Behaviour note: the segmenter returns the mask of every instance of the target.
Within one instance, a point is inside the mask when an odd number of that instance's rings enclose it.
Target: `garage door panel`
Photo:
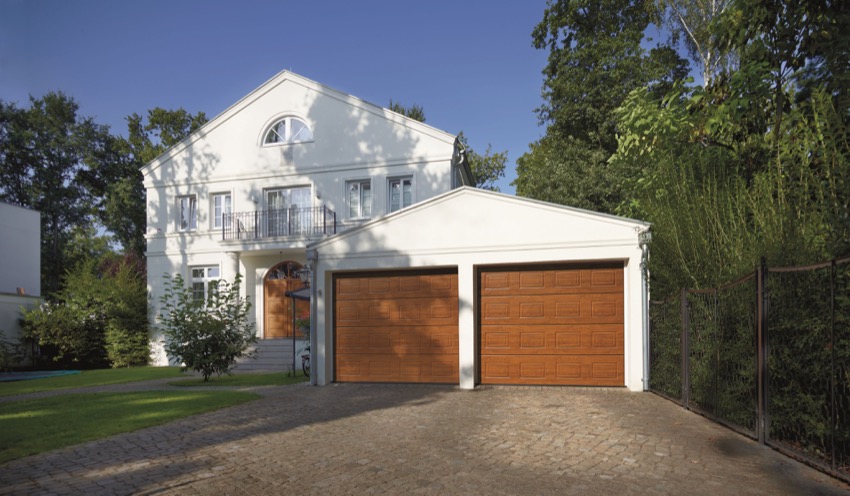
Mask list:
[[[624,323],[624,303],[622,293],[598,294],[534,295],[525,295],[486,297],[481,297],[481,321],[483,325],[492,324],[540,324]]]
[[[442,354],[451,353],[458,354],[458,344],[457,327],[447,326],[421,327],[405,327],[386,329],[377,329],[361,327],[339,327],[337,330],[339,338],[336,347],[337,353],[348,354],[371,354],[378,353],[401,354]]]
[[[404,382],[457,383],[459,379],[458,368],[458,315],[457,274],[443,273],[380,273],[338,277],[335,282],[335,380],[342,382]]]
[[[529,267],[505,269],[488,269],[481,272],[479,283],[481,382],[485,384],[516,384],[622,386],[624,382],[624,273],[622,265],[583,265],[568,267]]]
[[[425,274],[421,275],[395,275],[341,278],[337,280],[337,300],[340,301],[381,299],[385,297],[393,299],[439,297],[437,298],[457,297],[457,279],[455,274]]]
[[[508,325],[504,326],[481,326],[481,354],[622,354],[624,350],[624,338],[621,324],[590,324],[577,326],[544,325],[534,326]]]
[[[551,385],[562,384],[592,386],[622,386],[624,382],[624,373],[623,356],[593,355],[569,355],[563,356],[553,355],[531,356],[506,355],[504,356],[482,356],[481,381],[486,384],[530,384]]]
[[[458,315],[457,299],[432,297],[430,298],[415,298],[341,301],[337,302],[337,321],[339,325],[348,326],[363,326],[374,327],[408,325],[457,325]]]
[[[408,355],[404,356],[376,354],[377,355],[364,355],[346,356],[338,358],[337,363],[336,380],[340,382],[408,382],[447,383],[452,384],[458,382],[458,359],[452,357],[423,355]]]
[[[519,294],[579,294],[591,292],[598,293],[613,293],[622,294],[624,281],[622,267],[612,268],[545,270],[512,271],[504,272],[483,272],[481,276],[481,296],[507,296]]]

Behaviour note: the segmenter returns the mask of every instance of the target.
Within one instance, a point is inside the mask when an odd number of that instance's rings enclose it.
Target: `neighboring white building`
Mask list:
[[[301,285],[294,273],[305,263],[306,244],[471,183],[471,174],[455,136],[331,88],[284,70],[142,169],[147,196],[147,274],[156,317],[165,274],[181,274],[201,297],[209,282],[221,278],[232,281],[237,272],[243,276],[243,292],[253,303],[262,356],[264,344],[289,343],[292,332],[291,300],[284,293]],[[154,330],[154,364],[167,365],[159,334]],[[291,347],[277,360],[282,363],[292,353]],[[307,313],[306,306],[297,313]]]
[[[21,307],[31,308],[40,302],[41,238],[41,230],[40,212],[0,202],[0,266],[0,328],[7,341],[14,342],[20,335],[19,323]]]
[[[313,382],[425,382],[454,384],[466,389],[482,384],[531,384],[625,386],[634,391],[648,389],[645,262],[648,223],[470,188],[470,171],[456,137],[288,72],[282,72],[143,169],[148,203],[147,255],[149,284],[155,304],[162,292],[162,274],[182,273],[201,298],[210,281],[243,274],[246,294],[253,302],[262,353],[282,364],[292,364],[291,327],[293,301],[283,294],[301,286],[294,273],[303,267],[311,275],[310,302],[295,313],[312,315]],[[161,346],[155,352],[156,364],[168,363]],[[284,343],[283,352],[272,351],[272,343]]]

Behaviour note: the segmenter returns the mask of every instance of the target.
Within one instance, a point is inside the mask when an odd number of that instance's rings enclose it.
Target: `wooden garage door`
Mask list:
[[[338,276],[335,280],[335,380],[339,382],[389,382],[458,383],[458,303],[457,272],[430,272],[380,273]]]
[[[481,384],[519,384],[624,386],[624,312],[623,265],[615,266],[590,266],[559,268],[524,268],[512,270],[483,270],[480,276]]]

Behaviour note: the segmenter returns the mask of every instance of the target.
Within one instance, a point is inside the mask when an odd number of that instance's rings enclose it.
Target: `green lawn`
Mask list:
[[[260,398],[257,394],[246,392],[213,390],[209,391],[153,391],[130,393],[71,394],[40,399],[0,403],[0,463],[30,455],[164,423],[188,416],[235,405]]]
[[[302,372],[298,372],[296,376],[292,377],[287,372],[280,372],[278,373],[246,373],[231,375],[225,375],[218,377],[211,377],[209,381],[204,382],[202,378],[195,378],[182,380],[168,383],[171,385],[187,387],[206,386],[217,386],[238,387],[284,385],[294,384],[308,381],[310,379],[305,377]]]
[[[0,382],[0,396],[5,396],[72,388],[133,382],[174,377],[178,378],[181,374],[179,367],[134,367],[130,368],[107,369],[83,371],[79,374],[50,378],[36,379],[12,382]]]

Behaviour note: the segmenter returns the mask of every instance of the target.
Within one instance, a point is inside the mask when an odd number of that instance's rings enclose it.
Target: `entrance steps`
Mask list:
[[[260,339],[249,349],[256,350],[256,358],[242,358],[237,360],[233,371],[240,372],[250,371],[291,372],[293,365],[293,342],[291,338],[282,338],[278,339]],[[299,351],[296,362],[296,368],[300,368],[300,352],[305,346],[306,341],[295,340],[295,350]]]

